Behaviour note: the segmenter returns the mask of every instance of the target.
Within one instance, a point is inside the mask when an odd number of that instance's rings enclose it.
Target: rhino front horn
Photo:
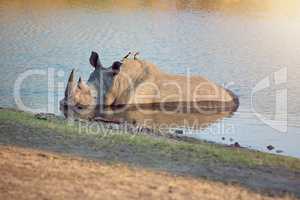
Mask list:
[[[74,79],[75,74],[74,76],[75,72],[75,69],[73,69],[69,77],[67,85],[65,92],[65,97],[68,98],[70,96],[76,85],[75,80],[74,82],[75,77]]]

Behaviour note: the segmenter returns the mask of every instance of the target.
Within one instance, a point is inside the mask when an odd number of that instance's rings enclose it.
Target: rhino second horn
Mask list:
[[[80,76],[77,84],[79,85],[77,85],[80,89],[84,84],[84,83],[81,77]]]

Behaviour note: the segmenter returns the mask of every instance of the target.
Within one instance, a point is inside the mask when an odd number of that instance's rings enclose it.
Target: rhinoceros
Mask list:
[[[74,116],[82,118],[91,118],[99,116],[105,116],[105,112],[110,108],[126,110],[139,109],[157,109],[161,111],[178,113],[179,112],[190,113],[200,112],[204,113],[214,111],[235,111],[239,105],[238,97],[229,90],[224,88],[201,76],[188,76],[169,74],[161,70],[154,64],[148,61],[139,59],[136,52],[132,57],[130,52],[119,61],[113,62],[111,66],[107,68],[103,67],[97,52],[92,52],[89,61],[94,69],[86,83],[82,78],[75,82],[75,72],[73,69],[68,80],[64,98],[60,101],[61,109],[66,116]]]

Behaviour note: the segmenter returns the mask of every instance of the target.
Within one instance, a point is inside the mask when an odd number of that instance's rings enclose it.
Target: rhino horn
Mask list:
[[[74,82],[75,77],[74,79],[75,73],[75,69],[73,69],[69,77],[67,85],[65,92],[65,97],[67,98],[71,96],[74,89],[76,85],[75,80]]]
[[[79,79],[77,83],[77,86],[81,89],[86,85],[84,81],[83,81],[81,77],[79,77]]]

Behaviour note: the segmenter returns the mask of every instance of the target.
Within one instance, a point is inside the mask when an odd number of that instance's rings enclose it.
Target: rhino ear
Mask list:
[[[121,62],[117,61],[115,62],[114,62],[111,68],[112,68],[113,72],[114,75],[118,74],[120,70],[120,68],[122,64]]]
[[[101,67],[102,67],[102,65],[100,61],[98,53],[97,53],[93,51],[92,52],[89,60],[91,65],[96,68]]]

